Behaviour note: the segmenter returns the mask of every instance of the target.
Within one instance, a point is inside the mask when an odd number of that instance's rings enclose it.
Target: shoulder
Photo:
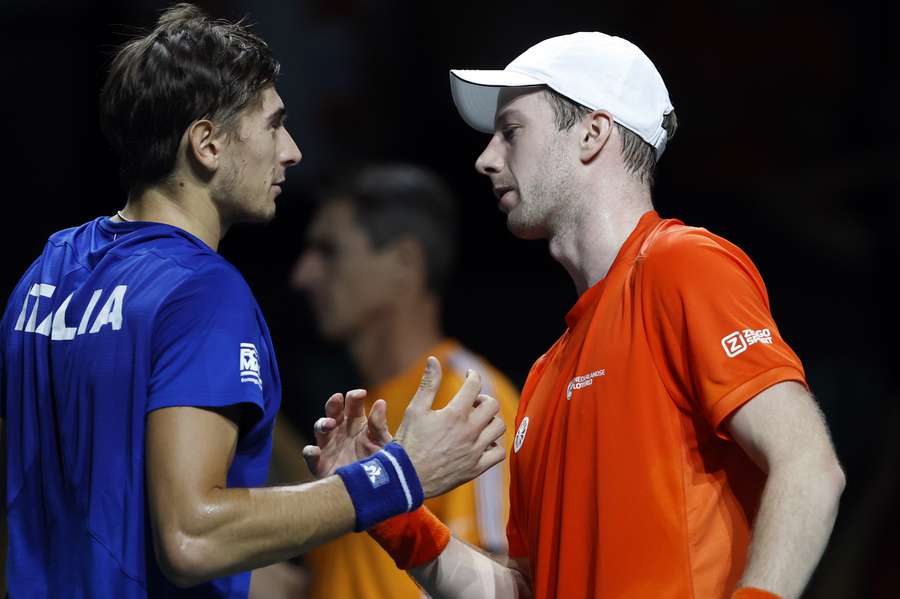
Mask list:
[[[666,221],[664,225],[647,238],[639,255],[639,259],[654,266],[659,265],[673,266],[683,263],[699,257],[719,254],[723,255],[728,254],[743,258],[747,255],[737,246],[721,236],[717,235],[702,227],[695,227],[682,224],[677,221]]]
[[[219,255],[214,254],[200,257],[189,267],[191,272],[190,285],[201,286],[207,289],[220,290],[243,294],[252,294],[249,286],[244,278],[237,268]]]
[[[648,237],[639,253],[636,264],[642,276],[664,285],[668,284],[678,286],[701,280],[713,282],[714,275],[732,272],[747,275],[754,279],[758,279],[759,275],[753,263],[744,251],[726,239],[703,228],[684,225],[676,221],[664,221],[664,225]]]
[[[204,310],[212,313],[245,312],[257,305],[251,290],[243,277],[235,267],[219,256],[218,259],[200,258],[188,267],[172,267],[178,272],[171,285],[166,304],[178,306],[189,304],[202,306]]]
[[[78,226],[66,228],[55,232],[48,237],[47,242],[54,245],[61,245],[76,239],[97,225],[98,218]]]

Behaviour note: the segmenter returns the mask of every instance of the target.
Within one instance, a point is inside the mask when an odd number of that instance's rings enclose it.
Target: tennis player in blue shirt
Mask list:
[[[232,222],[271,220],[287,168],[301,160],[300,150],[284,126],[285,108],[273,85],[280,67],[263,41],[239,24],[210,20],[192,5],[178,5],[164,12],[154,30],[125,44],[114,58],[101,97],[101,120],[105,133],[122,158],[122,180],[129,192],[127,204],[114,215],[54,234],[15,288],[0,322],[0,478],[4,501],[0,529],[9,526],[5,583],[12,599],[52,597],[246,597],[251,568],[283,560],[334,537],[418,508],[424,498],[443,493],[503,459],[503,450],[493,443],[503,432],[494,399],[480,395],[479,375],[471,374],[448,410],[430,411],[441,367],[432,359],[395,442],[388,443],[383,401],[365,416],[362,390],[333,395],[318,428],[322,440],[307,458],[324,464],[348,462],[323,436],[353,438],[355,462],[312,484],[264,488],[274,419],[280,403],[279,371],[264,318],[241,274],[215,251]]]

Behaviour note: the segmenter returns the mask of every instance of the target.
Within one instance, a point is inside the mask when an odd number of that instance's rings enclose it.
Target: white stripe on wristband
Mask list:
[[[378,453],[386,457],[394,468],[405,495],[407,502],[407,511],[411,511],[413,506],[412,497],[404,474],[402,468],[396,459],[387,451],[382,450]]]
[[[424,494],[414,466],[401,446],[393,442],[387,444],[382,450],[366,459],[340,467],[335,472],[342,480],[353,503],[356,514],[356,524],[353,530],[360,531],[365,530],[377,523],[398,514],[415,510],[421,505],[424,499]]]

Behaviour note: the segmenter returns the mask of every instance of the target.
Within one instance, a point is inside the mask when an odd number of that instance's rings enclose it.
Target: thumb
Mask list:
[[[440,363],[437,358],[430,355],[427,359],[425,368],[419,386],[408,407],[419,410],[430,410],[441,382],[442,373]]]

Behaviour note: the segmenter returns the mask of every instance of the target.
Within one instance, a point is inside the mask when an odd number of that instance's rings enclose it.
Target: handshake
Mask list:
[[[332,395],[325,404],[325,416],[317,421],[314,428],[316,444],[304,447],[303,456],[311,472],[319,479],[336,473],[343,479],[357,512],[356,530],[364,530],[394,515],[416,509],[423,499],[443,494],[476,477],[505,458],[505,450],[499,440],[507,429],[499,415],[499,404],[495,398],[481,393],[481,377],[475,370],[468,371],[465,381],[448,405],[433,411],[432,405],[441,381],[441,365],[435,357],[429,357],[418,389],[407,408],[402,422],[393,439],[387,427],[386,404],[383,399],[376,400],[367,416],[364,409],[365,390],[356,390]]]

